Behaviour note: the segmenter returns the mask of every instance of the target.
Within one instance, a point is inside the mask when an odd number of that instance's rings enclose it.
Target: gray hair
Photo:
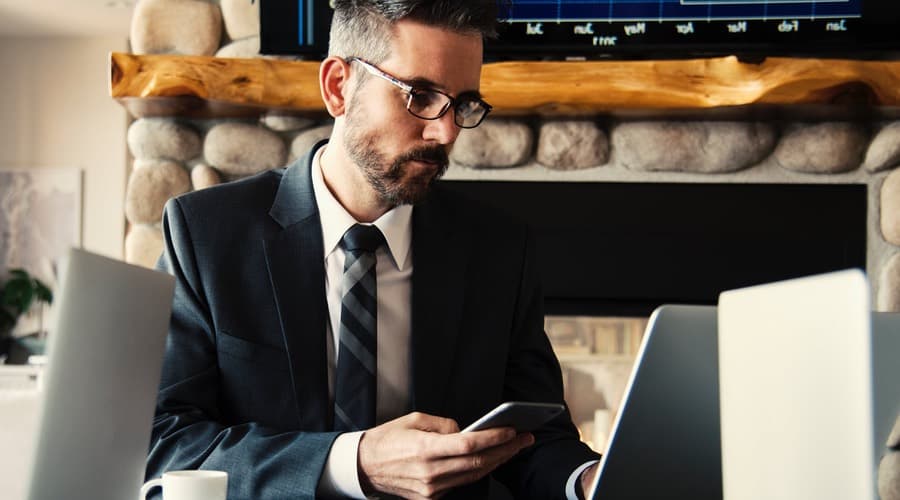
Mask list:
[[[397,21],[407,19],[465,34],[478,34],[486,38],[496,36],[496,26],[498,10],[497,0],[331,0],[334,11],[330,34],[329,55],[343,57],[360,57],[376,65],[388,58],[393,27]]]

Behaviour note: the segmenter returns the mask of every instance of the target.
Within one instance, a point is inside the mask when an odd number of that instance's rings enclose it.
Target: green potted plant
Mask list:
[[[39,347],[44,342],[43,313],[44,306],[52,303],[53,295],[50,289],[40,280],[32,276],[23,269],[13,269],[9,271],[10,278],[0,287],[0,341],[2,353],[11,351],[16,340],[11,337],[11,333],[21,316],[31,309],[36,303],[39,308],[38,315],[38,331],[30,335]],[[31,350],[25,347],[26,352]]]

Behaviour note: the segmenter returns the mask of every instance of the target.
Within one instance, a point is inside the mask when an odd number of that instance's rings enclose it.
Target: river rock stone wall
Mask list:
[[[686,182],[851,182],[868,184],[870,193],[869,252],[868,272],[875,288],[878,310],[900,311],[900,174],[893,171],[900,163],[900,122],[881,122],[761,120],[619,120],[598,116],[565,118],[493,117],[477,129],[463,131],[452,153],[448,178],[497,178],[539,180],[606,180]],[[131,224],[154,227],[166,199],[189,190],[203,188],[280,166],[304,154],[315,142],[330,135],[331,125],[311,117],[272,113],[255,120],[192,121],[175,118],[150,118],[135,120],[128,130],[128,145],[135,160],[127,191],[126,216]],[[239,57],[259,57],[259,3],[246,0],[141,0],[136,6],[131,28],[131,41],[134,53],[169,53]],[[160,240],[143,230],[128,232],[127,260],[150,265]],[[143,251],[143,241],[154,251]]]
[[[878,310],[900,311],[900,169],[899,122],[877,123],[843,122],[791,123],[658,120],[612,121],[607,118],[490,118],[477,129],[463,131],[453,150],[448,178],[527,180],[711,182],[863,183],[870,189],[869,272],[875,287]],[[128,145],[135,158],[127,192],[126,216],[131,224],[157,226],[162,207],[169,197],[282,166],[303,155],[314,143],[329,136],[332,124],[305,117],[269,115],[257,121],[237,120],[202,121],[172,118],[145,118],[134,121],[128,131]],[[160,242],[142,231],[129,233],[128,239],[147,239],[149,245]],[[128,261],[152,264],[135,258],[153,252],[127,252]],[[142,247],[129,240],[128,249]]]

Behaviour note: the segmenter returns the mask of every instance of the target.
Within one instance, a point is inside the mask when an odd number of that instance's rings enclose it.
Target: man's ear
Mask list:
[[[319,73],[319,82],[321,94],[327,110],[330,115],[335,118],[344,114],[346,110],[346,92],[350,89],[349,80],[350,76],[349,69],[349,64],[341,58],[334,56],[330,56],[321,63]]]

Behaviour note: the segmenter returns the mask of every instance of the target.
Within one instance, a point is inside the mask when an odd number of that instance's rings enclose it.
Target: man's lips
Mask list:
[[[412,159],[411,162],[420,164],[421,165],[425,167],[435,169],[433,168],[437,168],[441,165],[438,162],[430,160],[424,159]]]
[[[408,162],[416,162],[421,164],[430,168],[443,168],[448,162],[448,156],[446,152],[442,150],[433,148],[422,148],[420,149],[411,151],[402,159]]]

